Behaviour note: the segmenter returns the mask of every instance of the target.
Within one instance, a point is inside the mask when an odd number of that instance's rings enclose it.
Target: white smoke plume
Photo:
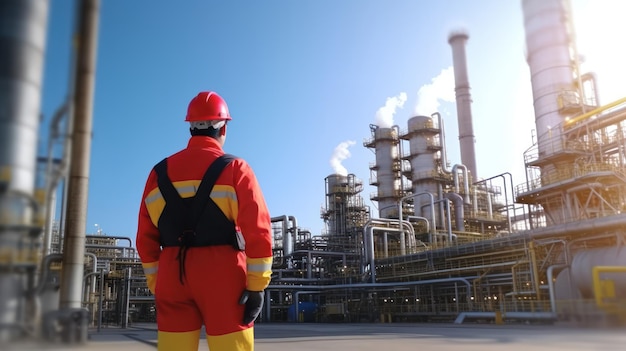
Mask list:
[[[414,112],[417,115],[423,115],[428,116],[438,111],[440,105],[440,101],[449,102],[455,102],[455,94],[454,71],[452,65],[449,68],[443,69],[439,75],[432,79],[430,84],[423,85],[417,92],[417,100]]]
[[[395,124],[393,119],[397,108],[402,108],[407,99],[407,95],[405,92],[401,92],[398,96],[392,97],[387,98],[386,102],[384,106],[378,109],[376,113],[376,120],[375,124],[382,128],[390,128]]]
[[[351,155],[350,151],[347,149],[351,146],[355,144],[355,141],[349,140],[348,141],[344,141],[340,143],[336,146],[330,159],[330,163],[335,173],[345,176],[348,174],[347,169],[342,165],[342,161],[350,157]]]

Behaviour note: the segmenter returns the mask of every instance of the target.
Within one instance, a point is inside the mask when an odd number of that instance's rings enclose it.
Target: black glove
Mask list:
[[[243,324],[247,325],[254,321],[257,318],[261,311],[264,303],[264,291],[254,291],[244,290],[239,300],[239,304],[245,304],[244,314],[243,319]]]

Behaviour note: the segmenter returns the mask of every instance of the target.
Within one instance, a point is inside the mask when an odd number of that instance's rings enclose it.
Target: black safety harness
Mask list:
[[[157,175],[158,187],[165,201],[165,206],[159,219],[158,226],[160,237],[160,243],[162,247],[179,247],[179,253],[177,258],[179,262],[179,277],[181,284],[184,284],[186,255],[188,247],[196,247],[222,245],[229,245],[238,250],[244,250],[244,242],[241,233],[237,232],[234,222],[228,219],[216,204],[210,197],[211,192],[217,179],[225,167],[237,157],[229,154],[225,154],[218,158],[208,167],[194,196],[182,198],[167,175],[167,157],[153,167]]]

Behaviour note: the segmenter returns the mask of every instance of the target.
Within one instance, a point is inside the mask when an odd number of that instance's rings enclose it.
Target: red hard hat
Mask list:
[[[227,104],[226,104],[225,100],[216,93],[211,91],[201,92],[190,101],[185,121],[190,122],[194,122],[212,120],[231,120]]]

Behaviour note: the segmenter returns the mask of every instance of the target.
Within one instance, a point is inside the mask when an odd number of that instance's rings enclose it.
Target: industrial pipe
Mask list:
[[[51,118],[50,127],[50,131],[48,137],[48,152],[46,166],[46,196],[45,205],[46,213],[43,237],[43,256],[49,255],[51,247],[52,225],[53,219],[55,218],[56,202],[56,193],[57,187],[67,168],[67,153],[65,149],[64,150],[62,159],[60,161],[60,166],[53,168],[53,141],[59,137],[59,125],[62,118],[69,113],[69,106],[67,100],[55,113]]]
[[[284,215],[280,216],[271,218],[271,223],[282,222],[282,233],[283,257],[286,257],[292,254],[293,248],[293,243],[290,236],[288,232],[288,215]]]
[[[120,236],[99,235],[98,235],[86,235],[86,238],[89,239],[113,239],[124,240],[128,241],[129,245],[127,246],[132,247],[133,247],[133,243],[131,238],[130,237]]]
[[[362,283],[350,284],[328,285],[300,285],[296,286],[274,285],[269,285],[265,290],[291,290],[300,289],[313,291],[330,290],[335,290],[349,288],[353,288],[357,289],[362,288],[396,287],[413,286],[431,284],[437,284],[453,282],[460,282],[466,286],[466,295],[469,307],[471,307],[471,283],[465,278],[441,278],[439,279],[433,279],[405,282],[381,283]]]
[[[463,198],[459,194],[455,193],[444,193],[444,197],[450,200],[454,203],[455,207],[455,220],[457,231],[465,232],[464,221],[464,205]]]
[[[129,258],[137,258],[136,250],[137,249],[133,247],[119,246],[114,246],[102,244],[86,244],[85,243],[84,248],[102,249],[117,250],[122,250],[122,253],[123,257],[126,257],[126,250],[133,252],[133,253],[132,257],[128,257]]]
[[[428,228],[433,231],[429,231],[430,236],[436,232],[436,216],[434,204],[434,195],[428,192],[420,192],[422,193],[413,194],[405,196],[401,198],[398,205],[399,213],[399,223],[403,223],[403,219],[402,206],[403,201],[407,199],[419,196],[426,195],[430,198],[430,208],[432,223],[432,227],[428,225]],[[412,230],[412,225],[411,228]],[[431,241],[433,240],[428,240]]]
[[[512,200],[511,201],[512,205],[514,202],[514,192],[512,174],[509,172],[505,172],[480,181],[474,182],[474,185],[479,185],[477,184],[485,183],[493,179],[500,177],[503,179],[504,187],[503,185],[505,200],[505,205],[507,215],[508,225],[508,232],[512,234],[512,228],[511,217],[509,213],[509,201],[508,192],[505,175],[508,175],[510,180],[510,187]],[[513,205],[513,217],[516,217],[515,211],[515,207]],[[475,211],[477,211],[477,204],[475,204]],[[490,211],[492,206],[489,206]],[[477,201],[475,198],[475,202]]]
[[[404,232],[403,228],[379,227],[369,225],[372,220],[371,220],[364,226],[364,245],[366,256],[366,260],[369,261],[372,284],[376,282],[376,276],[374,244],[373,233],[374,231],[397,232],[403,234]]]
[[[442,158],[441,167],[443,172],[447,174],[451,174],[451,170],[446,167],[448,167],[447,152],[445,133],[443,117],[442,119],[440,112],[436,112],[431,114],[431,118],[437,116],[439,131],[440,129],[441,147],[442,147],[441,152],[441,160]]]
[[[288,216],[288,220],[290,221],[292,226],[291,225],[292,230],[291,234],[292,238],[292,250],[294,250],[297,242],[298,233],[297,220],[295,216]]]
[[[23,307],[28,303],[22,290],[32,277],[36,263],[24,258],[39,256],[30,252],[19,252],[30,248],[31,238],[37,237],[41,229],[36,223],[37,202],[35,200],[35,187],[37,175],[37,140],[40,121],[41,98],[49,1],[4,0],[0,6],[0,68],[0,215],[0,255],[2,259],[0,266],[0,343],[20,338],[23,327],[33,321],[26,320]],[[18,266],[25,266],[26,270],[20,270]]]
[[[561,270],[570,266],[567,264],[562,264],[558,265],[553,265],[548,267],[547,272],[547,278],[548,282],[551,312],[556,315],[557,311],[556,304],[556,294],[553,280],[554,280],[553,274],[555,269]]]
[[[447,199],[443,199],[435,201],[435,203],[443,203],[446,208],[445,215],[447,226],[447,228],[449,243],[451,243],[453,238],[452,227],[451,220],[450,207],[449,200]]]
[[[459,190],[459,184],[458,169],[460,168],[462,171],[464,183],[464,197],[463,197],[465,204],[469,205],[470,201],[469,194],[470,196],[469,182],[469,178],[468,171],[466,166],[462,164],[455,164],[452,170],[455,190],[458,192]]]
[[[76,94],[74,98],[75,116],[72,134],[72,141],[70,170],[68,182],[67,225],[64,243],[64,264],[61,276],[60,301],[60,309],[67,309],[82,308],[81,285],[83,274],[83,264],[85,248],[86,210],[87,206],[89,169],[91,147],[93,116],[93,100],[95,80],[97,39],[100,0],[85,0],[79,2],[79,24],[76,32],[78,52],[77,57]]]

